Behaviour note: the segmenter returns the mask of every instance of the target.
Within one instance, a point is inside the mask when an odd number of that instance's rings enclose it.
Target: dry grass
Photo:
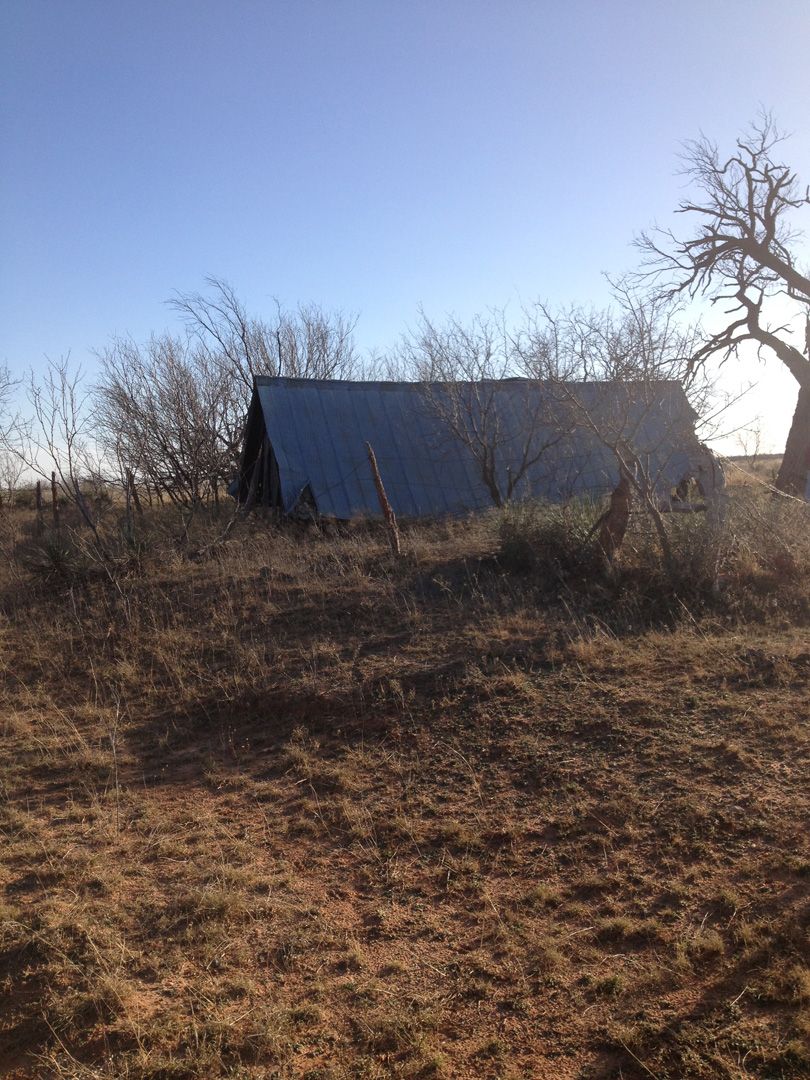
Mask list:
[[[546,582],[503,572],[494,523],[480,521],[407,531],[405,563],[392,565],[383,538],[363,530],[332,537],[249,527],[207,562],[189,562],[156,541],[115,584],[92,575],[37,584],[10,565],[2,599],[0,942],[0,1074],[17,1078],[259,1078],[450,1077],[799,1078],[810,1071],[810,851],[808,821],[810,659],[795,570],[773,565],[741,531],[726,565],[725,597],[714,608],[671,603],[656,622],[651,601],[616,582],[599,598],[573,589],[551,598]]]

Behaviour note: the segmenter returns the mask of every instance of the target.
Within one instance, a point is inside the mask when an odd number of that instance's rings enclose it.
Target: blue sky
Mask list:
[[[82,360],[118,333],[141,337],[177,324],[164,302],[174,290],[195,291],[208,273],[226,277],[257,315],[273,304],[312,300],[358,313],[359,344],[384,349],[413,318],[419,305],[438,315],[534,300],[602,302],[607,294],[601,273],[633,267],[632,235],[655,220],[666,222],[683,189],[676,172],[678,144],[701,130],[727,144],[763,103],[793,135],[785,154],[810,180],[810,143],[806,123],[810,86],[810,6],[803,0],[684,0],[576,0],[549,2],[454,0],[266,0],[3,0],[0,10],[0,76],[3,98],[0,227],[0,358],[17,371],[67,352]],[[784,385],[774,364],[762,385],[775,400]]]

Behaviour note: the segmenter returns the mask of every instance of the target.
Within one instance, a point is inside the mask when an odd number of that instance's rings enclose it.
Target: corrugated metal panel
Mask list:
[[[278,464],[283,505],[289,512],[308,485],[320,513],[342,519],[379,516],[380,512],[366,452],[366,441],[373,446],[385,487],[394,510],[403,517],[454,515],[491,506],[493,502],[470,450],[448,430],[421,384],[329,381],[258,378],[255,387]],[[561,440],[552,427],[535,423],[551,391],[545,385],[524,380],[508,380],[494,385],[494,400],[501,436],[499,452],[499,485],[504,491],[508,469],[518,471],[523,447],[531,431],[533,449],[558,438],[529,470],[515,489],[515,498],[542,497],[556,501],[577,494],[600,495],[615,488],[619,475],[613,454],[581,424]],[[686,471],[698,446],[693,427],[694,415],[680,386],[672,383],[659,383],[654,399],[642,401],[630,385],[577,384],[576,395],[594,416],[621,415],[622,433],[631,440],[637,452],[650,455],[652,475],[659,477],[661,487],[672,487]],[[429,394],[441,394],[441,388],[432,387]]]

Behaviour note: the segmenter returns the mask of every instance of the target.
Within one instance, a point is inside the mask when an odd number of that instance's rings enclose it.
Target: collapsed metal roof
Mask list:
[[[257,377],[248,418],[239,482],[239,497],[244,500],[261,447],[266,446],[264,502],[290,514],[304,501],[321,514],[343,520],[381,515],[365,443],[373,447],[385,489],[394,511],[402,517],[454,516],[494,505],[472,446],[490,441],[494,444],[494,475],[502,492],[530,461],[515,484],[512,499],[543,498],[557,502],[576,495],[601,495],[616,488],[619,472],[616,456],[608,444],[622,438],[632,445],[659,490],[671,489],[689,470],[701,447],[694,432],[695,415],[679,383],[568,383],[561,398],[559,387],[522,378],[475,384],[437,384],[339,381]]]

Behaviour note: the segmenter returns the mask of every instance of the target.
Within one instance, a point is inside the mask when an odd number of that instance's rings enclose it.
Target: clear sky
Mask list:
[[[357,313],[360,346],[386,348],[422,305],[437,315],[534,300],[601,302],[607,297],[602,271],[620,272],[635,265],[632,236],[653,221],[668,222],[684,183],[676,174],[678,145],[701,130],[727,144],[764,104],[793,135],[785,154],[810,181],[810,3],[791,0],[351,0],[0,0],[0,79],[2,87],[0,355],[15,371],[67,352],[82,360],[119,332],[141,337],[178,324],[164,302],[173,292],[199,289],[206,273],[226,277],[256,315],[270,309],[273,296],[288,304],[310,300]],[[758,396],[777,439],[785,387],[775,364],[763,374]]]

